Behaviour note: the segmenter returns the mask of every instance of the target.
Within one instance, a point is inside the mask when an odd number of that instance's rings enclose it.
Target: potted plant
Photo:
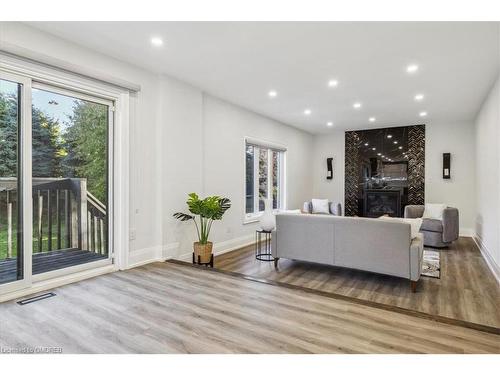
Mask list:
[[[196,193],[189,193],[187,203],[190,214],[178,212],[173,215],[176,219],[183,221],[193,220],[197,231],[198,241],[194,243],[194,262],[195,258],[200,263],[211,263],[213,243],[208,240],[212,224],[214,220],[221,220],[225,212],[231,207],[230,199],[217,196],[209,196],[201,200]]]

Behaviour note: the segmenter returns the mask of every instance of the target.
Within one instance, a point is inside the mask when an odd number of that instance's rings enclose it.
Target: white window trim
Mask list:
[[[279,161],[279,167],[280,171],[279,176],[280,181],[279,182],[280,190],[278,198],[278,202],[282,206],[272,211],[276,213],[286,209],[286,160],[287,148],[285,145],[256,138],[252,137],[244,137],[243,148],[243,201],[243,224],[249,224],[258,222],[264,211],[257,211],[259,206],[258,190],[259,184],[258,172],[259,168],[259,158],[254,156],[254,193],[257,192],[256,197],[254,200],[254,213],[248,214],[246,212],[246,155],[245,157],[247,144],[268,149],[268,166],[272,164],[272,151],[278,151],[280,156]],[[268,174],[267,178],[268,188],[267,186],[268,195],[272,194],[272,168],[268,168]]]
[[[17,282],[7,283],[0,286],[0,301],[15,298],[68,282],[92,277],[101,272],[109,272],[128,268],[129,258],[129,242],[128,238],[129,222],[129,106],[130,95],[129,91],[122,88],[100,82],[84,77],[31,61],[6,55],[0,53],[0,76],[5,77],[11,76],[13,80],[23,84],[22,95],[25,95],[22,123],[23,139],[22,138],[23,158],[22,172],[24,180],[23,192],[24,204],[23,212],[24,236],[24,262],[25,268],[24,279]],[[112,226],[109,251],[114,253],[114,265],[104,264],[100,268],[85,269],[85,266],[67,267],[68,272],[79,272],[72,275],[55,273],[55,277],[48,282],[44,280],[34,281],[31,274],[31,251],[26,251],[26,247],[31,245],[31,226],[32,216],[31,179],[31,82],[43,83],[66,90],[96,98],[100,98],[114,103],[114,108],[109,109],[115,115],[112,121],[113,127],[113,133],[109,135],[113,141],[110,147],[110,159],[113,163],[113,167],[110,171],[110,183],[113,194],[113,200],[109,202],[114,221]]]

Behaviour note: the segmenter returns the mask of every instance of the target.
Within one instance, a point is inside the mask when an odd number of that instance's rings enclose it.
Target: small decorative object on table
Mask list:
[[[212,196],[200,199],[196,193],[191,193],[187,202],[188,209],[194,215],[178,212],[173,215],[176,219],[183,221],[188,221],[192,220],[195,224],[199,241],[194,243],[193,262],[198,264],[209,265],[213,268],[213,255],[212,253],[213,243],[208,240],[212,224],[214,220],[221,220],[225,212],[230,208],[231,204],[230,199],[217,196]],[[195,218],[199,215],[199,225]]]
[[[256,230],[255,245],[255,255],[256,259],[263,261],[273,261],[274,259],[271,252],[271,231],[260,230]],[[263,243],[264,246],[262,246],[262,241]]]

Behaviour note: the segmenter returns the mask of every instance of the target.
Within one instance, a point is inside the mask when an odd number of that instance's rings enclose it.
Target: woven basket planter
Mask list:
[[[213,244],[212,242],[207,242],[206,244],[202,244],[196,241],[193,245],[194,249],[195,261],[198,261],[198,255],[200,258],[200,262],[203,263],[209,263],[211,259]]]

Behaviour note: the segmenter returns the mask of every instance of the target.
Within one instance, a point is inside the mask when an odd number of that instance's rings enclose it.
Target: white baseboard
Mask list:
[[[152,247],[131,251],[128,258],[128,263],[126,269],[128,269],[144,265],[153,262],[164,261],[165,259],[162,254],[162,248],[163,247],[159,246]]]
[[[174,243],[170,243],[163,246],[162,255],[162,257],[166,259],[169,258],[173,258],[175,253],[176,254],[177,254],[180,243],[178,242],[172,242]]]
[[[482,240],[477,234],[473,236],[474,243],[475,242],[479,249],[488,266],[492,272],[497,281],[497,282],[500,286],[500,268],[491,255],[491,252],[487,249],[482,241]]]
[[[252,233],[251,235],[247,235],[221,242],[215,243],[214,244],[213,252],[214,256],[222,255],[223,254],[246,246],[250,245],[255,241],[254,236]],[[190,252],[185,252],[174,258],[182,261],[192,261],[192,250],[188,251]]]
[[[474,237],[475,233],[475,232],[473,228],[460,228],[459,231],[459,236],[466,237]]]
[[[92,269],[79,272],[57,277],[52,279],[40,281],[27,288],[0,295],[0,302],[16,299],[32,294],[38,293],[55,288],[72,283],[80,281],[116,271],[114,264]]]

